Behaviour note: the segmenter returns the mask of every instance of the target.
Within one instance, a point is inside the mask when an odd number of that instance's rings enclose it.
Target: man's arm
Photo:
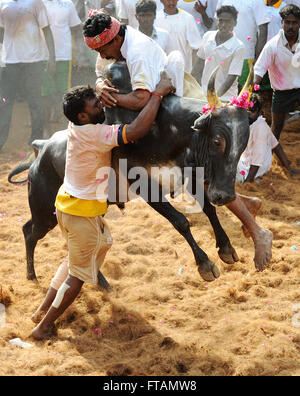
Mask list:
[[[53,76],[55,72],[56,68],[55,59],[55,51],[54,42],[51,30],[49,25],[42,29],[44,34],[49,53],[48,70],[49,74]]]
[[[255,60],[258,59],[259,56],[267,41],[268,27],[268,23],[266,23],[259,26],[259,30],[258,37],[255,50]]]
[[[165,96],[175,89],[172,85],[171,81],[172,80],[168,78],[165,72],[163,72],[160,81],[156,87],[154,94],[151,95],[150,99],[146,105],[133,122],[127,125],[126,133],[126,137],[128,141],[139,139],[146,135],[150,129],[152,125],[155,120],[161,101],[161,97]]]
[[[245,181],[246,182],[253,182],[257,173],[259,169],[259,166],[251,165],[249,171],[248,175]]]
[[[238,77],[237,75],[228,75],[226,79],[222,85],[220,87],[217,92],[218,96],[220,97],[224,95],[230,88],[234,82]]]
[[[208,16],[206,12],[208,4],[206,0],[206,2],[204,6],[199,0],[195,3],[194,7],[196,11],[200,13],[203,19],[204,24],[207,28],[211,28],[211,27],[213,23],[213,19]]]
[[[201,81],[204,68],[205,63],[204,59],[202,59],[198,57],[194,65],[191,73],[193,77],[197,80],[197,81],[201,86]]]

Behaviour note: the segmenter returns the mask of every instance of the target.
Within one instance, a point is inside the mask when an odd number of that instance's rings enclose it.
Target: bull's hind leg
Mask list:
[[[159,202],[155,203],[151,202],[148,202],[149,205],[168,220],[174,227],[186,240],[192,249],[198,269],[200,276],[206,281],[213,281],[221,275],[218,268],[215,264],[211,262],[206,254],[198,245],[194,239],[191,233],[190,229],[190,225],[188,221],[184,215],[176,210],[170,203],[166,202]]]
[[[46,225],[41,223],[35,223],[32,219],[23,225],[23,232],[25,240],[26,251],[27,265],[27,280],[36,280],[36,275],[34,267],[34,251],[37,244],[38,240],[42,239],[49,231],[55,227],[57,223],[56,216],[52,216],[51,223]]]

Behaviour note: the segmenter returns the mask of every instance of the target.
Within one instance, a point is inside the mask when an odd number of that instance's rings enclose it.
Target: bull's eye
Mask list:
[[[213,139],[213,144],[217,147],[221,147],[222,143],[221,140],[217,139]]]
[[[214,150],[220,153],[224,153],[225,151],[226,146],[226,142],[223,136],[217,136],[212,139],[211,143]]]

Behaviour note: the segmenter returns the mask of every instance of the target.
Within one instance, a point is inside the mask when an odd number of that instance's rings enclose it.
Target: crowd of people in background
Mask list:
[[[252,65],[254,65],[255,81],[258,91],[252,99],[254,106],[249,113],[250,129],[251,133],[247,149],[240,161],[237,180],[241,182],[252,181],[266,173],[271,168],[272,152],[276,154],[284,167],[292,174],[298,172],[292,169],[279,140],[286,116],[300,101],[300,61],[297,56],[300,51],[299,38],[300,16],[300,0],[115,0],[0,0],[0,38],[1,46],[0,121],[0,152],[8,138],[14,102],[20,98],[28,103],[31,120],[31,134],[28,144],[39,138],[47,137],[47,124],[62,121],[61,103],[63,94],[72,86],[84,84],[95,84],[107,59],[100,53],[88,49],[83,39],[82,30],[90,9],[101,10],[130,27],[129,32],[133,38],[142,33],[154,40],[166,55],[180,53],[180,59],[170,58],[169,64],[177,62],[178,73],[185,77],[192,75],[199,85],[205,98],[209,78],[213,70],[219,66],[216,78],[216,91],[223,102],[228,102],[238,95],[248,76]],[[270,127],[263,116],[260,94],[268,92],[272,97],[272,121]],[[186,91],[176,86],[178,95],[187,96]],[[149,58],[149,63],[158,61]]]

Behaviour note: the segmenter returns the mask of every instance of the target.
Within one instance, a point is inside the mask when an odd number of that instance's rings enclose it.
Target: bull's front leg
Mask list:
[[[219,248],[218,253],[219,256],[222,261],[228,264],[232,264],[240,260],[228,237],[220,223],[216,212],[216,208],[209,202],[205,189],[200,185],[201,189],[193,188],[192,183],[194,183],[195,188],[196,179],[193,179],[191,183],[190,179],[187,185],[187,191],[191,194],[195,191],[202,190],[204,195],[203,207],[202,209],[208,218],[211,224],[214,231],[216,242],[216,247]],[[199,199],[200,197],[196,193],[196,199],[201,206],[202,203]]]
[[[220,223],[216,212],[216,208],[210,203],[205,192],[204,195],[204,202],[203,211],[207,216],[213,228],[216,240],[216,247],[219,248],[218,255],[222,261],[228,264],[232,264],[235,262],[239,261],[239,258],[229,239],[229,238],[222,227]]]
[[[159,202],[155,203],[151,202],[148,202],[149,205],[169,221],[174,227],[186,240],[192,249],[198,269],[199,273],[204,280],[209,282],[213,281],[220,276],[219,268],[212,262],[211,262],[206,254],[198,245],[194,239],[191,233],[190,229],[190,225],[188,221],[184,215],[176,210],[170,203],[166,202]]]

